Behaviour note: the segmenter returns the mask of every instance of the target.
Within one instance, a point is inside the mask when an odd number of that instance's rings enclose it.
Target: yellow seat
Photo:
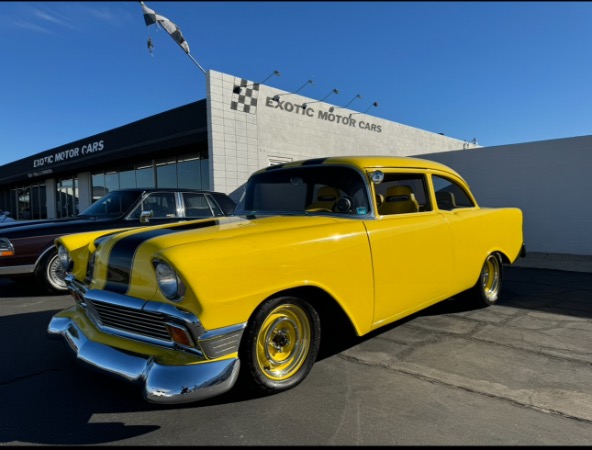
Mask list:
[[[379,207],[384,203],[384,199],[385,199],[383,195],[377,193],[376,195],[376,199],[377,207]]]
[[[340,195],[338,189],[329,186],[325,186],[320,188],[318,192],[316,201],[310,204],[307,208],[307,210],[318,209],[326,209],[332,211],[336,200],[338,199]]]
[[[385,215],[417,212],[419,212],[419,205],[411,188],[405,184],[400,186],[393,186],[387,189],[384,202],[379,207],[379,215]]]
[[[444,210],[452,210],[457,208],[454,195],[452,192],[445,191],[436,192],[436,198],[437,204],[439,209]]]

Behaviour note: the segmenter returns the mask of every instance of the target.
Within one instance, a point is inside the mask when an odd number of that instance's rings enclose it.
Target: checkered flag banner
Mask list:
[[[257,105],[260,83],[249,83],[246,79],[241,79],[240,84],[234,86],[231,104],[231,109],[236,111],[254,114],[257,109]]]
[[[140,2],[143,10],[144,19],[147,26],[154,24],[157,24],[161,25],[186,53],[190,53],[189,45],[182,35],[181,31],[175,24],[165,17],[156,13],[155,11],[147,7],[144,2]],[[150,43],[148,48],[151,49]]]

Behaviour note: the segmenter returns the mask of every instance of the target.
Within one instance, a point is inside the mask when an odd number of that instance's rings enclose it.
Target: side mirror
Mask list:
[[[383,172],[379,170],[375,170],[370,174],[370,178],[373,184],[379,184],[383,182],[384,178],[384,174]]]
[[[148,210],[146,211],[142,211],[140,215],[140,223],[148,223],[150,222],[150,218],[153,217],[154,214],[152,210]]]

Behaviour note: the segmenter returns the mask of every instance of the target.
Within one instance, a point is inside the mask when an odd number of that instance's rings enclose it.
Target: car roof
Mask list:
[[[353,165],[363,170],[387,168],[392,168],[431,169],[445,172],[460,176],[457,172],[448,166],[438,162],[425,159],[403,156],[360,155],[356,156],[338,156],[322,158],[317,158],[284,163],[267,167],[258,171],[261,172],[277,169],[281,167],[294,167],[310,165],[340,164]]]
[[[153,192],[183,192],[204,193],[218,193],[220,192],[203,189],[181,188],[123,188],[119,189],[115,189],[109,192]]]

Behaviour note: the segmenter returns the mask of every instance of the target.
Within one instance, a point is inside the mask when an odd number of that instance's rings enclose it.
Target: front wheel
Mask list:
[[[52,249],[43,257],[35,271],[35,278],[37,283],[48,292],[56,294],[63,294],[68,292],[65,280],[65,272],[59,260],[57,249]]]
[[[486,259],[483,265],[477,282],[473,288],[469,291],[472,296],[479,299],[484,306],[489,306],[495,304],[498,300],[502,285],[502,264],[500,256],[495,253],[491,253]]]
[[[249,321],[239,353],[241,364],[241,382],[258,393],[271,394],[291,389],[303,381],[311,370],[319,351],[321,334],[320,319],[318,313],[308,302],[296,297],[278,297],[267,300],[258,308]]]

